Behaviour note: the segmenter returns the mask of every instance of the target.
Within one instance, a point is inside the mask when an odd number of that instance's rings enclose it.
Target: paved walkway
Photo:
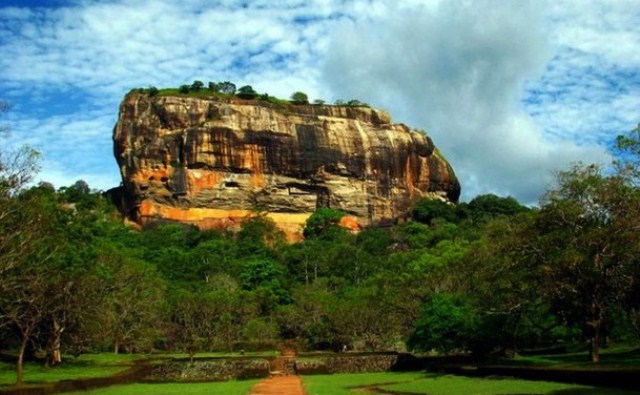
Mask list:
[[[305,395],[301,380],[299,376],[291,375],[285,376],[274,376],[263,380],[254,386],[249,394],[250,395]]]

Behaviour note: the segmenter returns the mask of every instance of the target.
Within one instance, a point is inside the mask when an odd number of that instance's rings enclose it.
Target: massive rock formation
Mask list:
[[[160,219],[192,223],[205,228],[235,228],[242,220],[260,210],[268,216],[294,240],[299,236],[306,220],[317,207],[329,207],[343,210],[350,214],[352,226],[362,226],[389,222],[405,216],[413,201],[422,196],[457,201],[460,191],[459,184],[451,167],[434,146],[429,137],[402,124],[393,124],[387,112],[365,107],[310,105],[278,105],[256,100],[228,100],[170,96],[151,97],[140,93],[129,93],[123,101],[113,137],[115,154],[123,178],[124,208],[129,218],[139,223]]]

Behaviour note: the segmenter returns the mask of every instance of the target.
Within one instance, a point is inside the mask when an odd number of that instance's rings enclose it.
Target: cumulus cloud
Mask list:
[[[606,159],[606,154],[600,146],[578,144],[561,136],[552,140],[547,137],[543,128],[530,116],[521,100],[526,82],[540,78],[554,53],[544,29],[544,17],[536,2],[474,1],[447,1],[431,7],[402,7],[389,3],[385,13],[366,19],[345,23],[335,32],[324,71],[324,77],[339,97],[357,97],[388,108],[398,119],[426,129],[450,161],[461,179],[464,199],[490,192],[514,196],[524,202],[534,203],[552,178],[554,171],[578,160],[601,161]]]

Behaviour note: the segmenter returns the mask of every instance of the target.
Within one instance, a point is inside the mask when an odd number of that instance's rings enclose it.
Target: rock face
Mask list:
[[[195,224],[204,228],[237,228],[243,219],[262,210],[293,240],[299,239],[305,221],[317,207],[329,207],[343,210],[351,215],[346,223],[354,228],[393,221],[403,217],[416,199],[425,196],[456,202],[461,189],[452,169],[427,136],[402,124],[393,124],[387,112],[365,107],[310,105],[278,105],[256,100],[227,100],[169,96],[151,97],[145,94],[131,93],[123,100],[113,137],[115,154],[123,179],[124,210],[130,219],[142,224],[151,220],[169,220]]]

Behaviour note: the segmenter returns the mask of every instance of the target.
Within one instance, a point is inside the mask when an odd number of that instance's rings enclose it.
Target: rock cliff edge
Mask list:
[[[404,217],[414,201],[423,196],[456,202],[460,193],[460,185],[451,167],[435,147],[429,137],[402,124],[393,124],[387,112],[365,107],[314,105],[279,105],[256,100],[227,99],[168,96],[151,97],[142,93],[130,93],[123,99],[113,137],[115,154],[123,179],[123,208],[128,218],[140,224],[155,220],[177,221],[194,224],[202,228],[237,228],[242,220],[260,211],[272,219],[293,240],[299,239],[306,220],[317,207],[332,207],[350,213],[352,226],[357,227],[391,222]]]

